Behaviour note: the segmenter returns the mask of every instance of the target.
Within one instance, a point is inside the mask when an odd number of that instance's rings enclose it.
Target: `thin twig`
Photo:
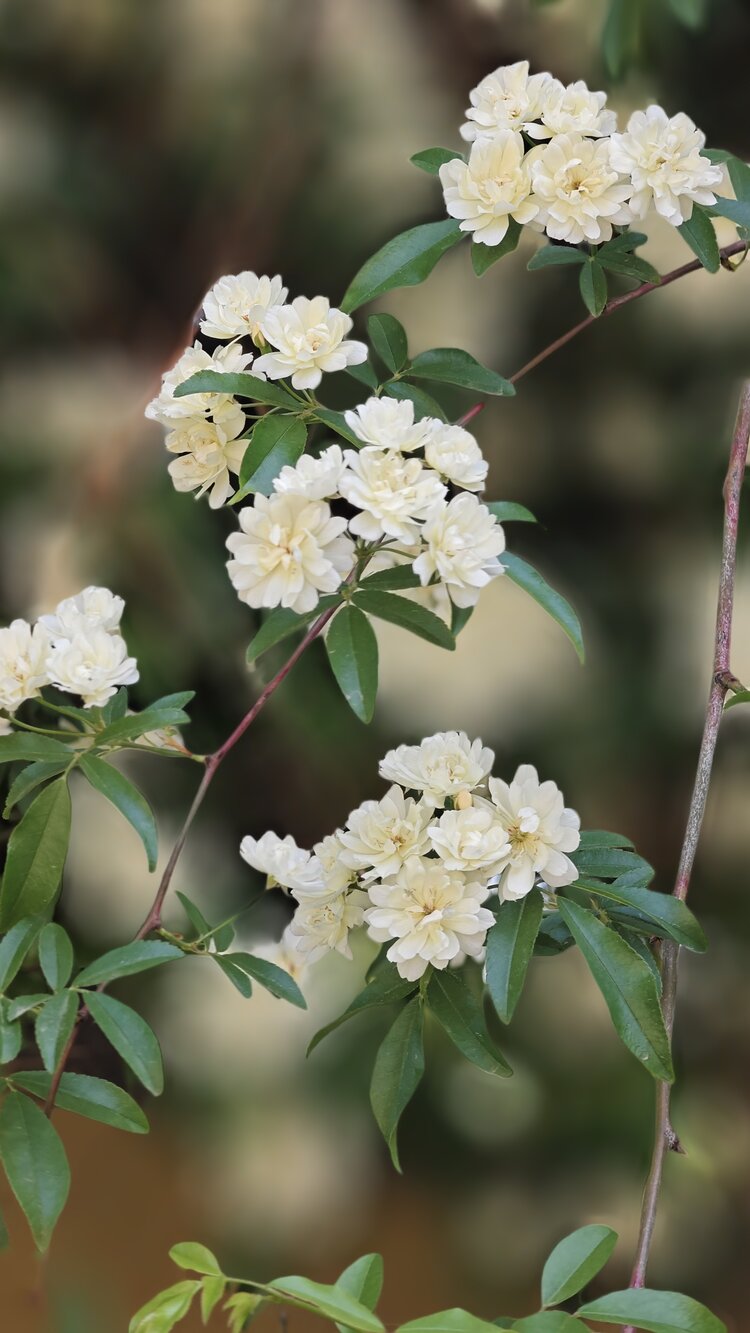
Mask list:
[[[713,762],[726,694],[731,685],[730,653],[741,489],[745,471],[750,433],[750,383],[750,379],[743,384],[723,491],[724,503],[724,524],[712,677],[695,780],[673,893],[682,902],[687,897],[705,810]],[[670,1117],[670,1085],[661,1081],[657,1086],[654,1142],[650,1167],[645,1186],[636,1255],[630,1283],[630,1287],[643,1288],[653,1235],[666,1155],[668,1151],[683,1151],[672,1127]],[[662,1005],[666,1029],[671,1039],[674,1023],[679,945],[666,940],[662,949]],[[623,1333],[634,1333],[631,1327]]]

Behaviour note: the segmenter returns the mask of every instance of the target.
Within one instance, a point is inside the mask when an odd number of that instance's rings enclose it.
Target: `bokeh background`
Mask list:
[[[339,297],[360,262],[395,231],[442,215],[437,184],[408,165],[409,154],[436,143],[455,145],[468,90],[495,65],[523,57],[563,78],[603,86],[600,0],[192,0],[4,0],[0,7],[0,319],[5,337],[0,372],[1,611],[6,618],[43,609],[88,582],[106,583],[128,597],[127,636],[141,663],[140,704],[169,689],[197,689],[189,742],[203,752],[226,735],[260,687],[268,667],[248,676],[243,657],[254,619],[235,599],[222,566],[230,518],[172,492],[160,430],[143,420],[143,406],[186,342],[204,290],[224,271],[282,272],[292,291]],[[402,1126],[404,1178],[393,1173],[367,1108],[368,1072],[386,1020],[376,1016],[344,1029],[305,1062],[306,1040],[357,991],[369,951],[363,942],[355,967],[337,958],[310,973],[308,1015],[259,994],[246,1003],[208,963],[184,964],[130,986],[164,1042],[168,1092],[147,1108],[154,1131],[141,1139],[58,1114],[73,1163],[73,1193],[41,1276],[17,1211],[0,1186],[14,1247],[0,1262],[2,1327],[17,1333],[117,1333],[140,1303],[174,1278],[165,1251],[178,1239],[202,1239],[238,1270],[260,1277],[298,1271],[329,1281],[360,1252],[382,1249],[388,1266],[383,1312],[390,1323],[458,1303],[486,1316],[532,1310],[542,1259],[562,1233],[596,1219],[621,1231],[611,1282],[626,1281],[651,1133],[651,1081],[618,1044],[601,1001],[577,955],[537,960],[506,1045],[517,1075],[498,1083],[468,1066],[431,1031],[428,1075]],[[177,882],[217,919],[249,904],[260,886],[236,854],[241,835],[271,827],[308,845],[379,788],[376,761],[390,744],[459,726],[496,747],[500,772],[528,759],[558,781],[588,827],[616,828],[634,838],[668,889],[680,844],[708,682],[721,518],[721,484],[740,376],[750,371],[747,271],[690,277],[587,333],[478,418],[477,434],[492,463],[490,495],[528,504],[542,526],[511,530],[511,543],[575,601],[584,623],[589,659],[583,671],[563,635],[515,587],[493,584],[451,657],[386,627],[381,634],[382,686],[374,725],[362,728],[337,697],[318,646],[305,658],[221,773],[184,855]],[[737,708],[724,727],[692,898],[711,935],[708,957],[682,960],[675,1120],[689,1156],[669,1162],[650,1276],[705,1300],[737,1330],[748,1328],[745,1263],[750,1236],[748,808],[749,723]],[[412,349],[458,344],[508,374],[581,315],[567,270],[527,275],[525,246],[477,281],[464,246],[448,255],[425,287],[394,293],[384,305],[407,325]],[[744,0],[716,0],[701,31],[655,21],[639,62],[611,92],[622,114],[652,98],[693,115],[713,144],[750,156],[745,84],[750,15]],[[81,784],[61,914],[85,954],[130,936],[154,893],[135,834]],[[193,767],[148,759],[131,769],[154,802],[167,848],[196,781]],[[742,540],[734,670],[750,677],[750,547]],[[273,894],[240,924],[243,941],[280,933],[288,908]],[[653,226],[647,255],[664,270],[690,257],[673,230]],[[90,1031],[74,1067],[126,1077]]]

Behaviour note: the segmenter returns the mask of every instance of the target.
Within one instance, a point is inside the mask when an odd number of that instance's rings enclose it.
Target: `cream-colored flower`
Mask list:
[[[552,77],[548,72],[529,75],[529,61],[521,61],[500,67],[485,77],[470,93],[470,106],[466,112],[467,120],[461,127],[460,133],[465,140],[471,142],[480,138],[491,138],[500,130],[529,131],[532,123],[540,118],[546,88]]]
[[[264,338],[275,350],[260,357],[255,364],[254,373],[261,372],[272,380],[291,376],[291,384],[298,389],[314,389],[319,385],[323,373],[339,371],[367,360],[367,344],[345,338],[352,327],[351,317],[331,306],[327,298],[320,296],[314,298],[297,297],[291,304],[274,307],[264,316],[261,327]]]
[[[450,731],[435,734],[422,740],[419,745],[402,745],[388,752],[379,766],[380,775],[387,781],[394,782],[406,789],[421,791],[428,801],[442,806],[446,797],[456,798],[460,792],[473,790],[488,776],[494,761],[494,753],[478,739],[470,742],[465,732]]]
[[[301,614],[313,610],[321,594],[334,592],[352,567],[353,545],[345,533],[346,519],[332,517],[329,505],[322,501],[312,501],[300,495],[257,495],[254,506],[242,508],[239,515],[241,532],[231,534],[226,543],[234,558],[226,562],[230,578],[240,599],[253,608],[284,606]]]
[[[308,961],[297,949],[295,936],[291,932],[290,926],[287,925],[279,941],[268,941],[253,944],[253,954],[270,962],[281,968],[299,984],[307,971]]]
[[[50,683],[65,692],[80,695],[85,707],[100,706],[116,693],[119,687],[135,683],[139,677],[136,660],[128,656],[126,643],[120,635],[101,628],[78,630],[70,639],[62,638],[54,643],[46,660]]]
[[[611,134],[617,129],[617,118],[615,113],[606,109],[607,94],[600,91],[592,92],[582,79],[566,86],[555,79],[550,79],[544,90],[541,106],[540,118],[542,123],[527,127],[527,132],[533,139],[542,140],[562,134],[576,133],[585,137],[600,138]]]
[[[249,336],[257,343],[262,321],[269,309],[285,303],[288,292],[279,275],[273,277],[257,276],[253,271],[244,271],[236,275],[226,275],[217,280],[205,297],[203,305],[204,318],[200,322],[201,331],[209,337],[221,340]]]
[[[19,618],[6,627],[0,629],[0,708],[12,713],[25,701],[38,696],[42,688],[49,683],[47,660],[50,648],[49,634],[43,624],[39,623],[32,627],[28,622]]]
[[[340,446],[334,443],[316,457],[304,453],[294,466],[286,465],[274,480],[274,490],[280,494],[292,494],[305,496],[312,500],[323,500],[331,498],[338,493],[340,480],[345,468],[345,462],[343,452]]]
[[[311,859],[311,853],[299,847],[291,834],[282,838],[273,831],[267,831],[259,839],[247,834],[240,843],[240,855],[245,862],[260,873],[268,877],[270,882],[269,886],[278,885],[290,890],[305,871]]]
[[[488,472],[488,465],[474,436],[462,426],[435,421],[424,453],[427,464],[453,485],[469,491],[478,491],[483,488]]]
[[[336,897],[352,885],[355,875],[342,858],[341,830],[337,830],[314,845],[311,859],[303,873],[297,875],[292,893],[299,902],[322,901],[330,897]]]
[[[506,236],[511,218],[520,224],[530,223],[536,216],[540,208],[531,195],[531,183],[523,139],[520,133],[502,129],[491,139],[480,139],[473,144],[467,164],[460,158],[454,158],[442,165],[439,172],[447,213],[460,221],[460,230],[471,233],[473,241],[490,246],[499,245]]]
[[[191,393],[182,397],[175,397],[175,389],[199,371],[208,370],[223,373],[234,373],[247,370],[253,359],[251,353],[245,353],[239,344],[233,343],[218,349],[211,355],[197,339],[193,346],[186,349],[174,367],[163,376],[160,394],[148,404],[145,413],[146,417],[157,421],[168,428],[174,427],[179,419],[210,415],[219,430],[226,432],[226,438],[232,439],[242,432],[245,424],[244,410],[232,395],[218,392]],[[254,366],[253,373],[258,373]]]
[[[384,450],[369,446],[357,451],[348,449],[345,454],[347,468],[340,479],[340,494],[361,512],[350,521],[350,531],[372,542],[387,537],[410,545],[419,540],[419,521],[425,519],[435,504],[445,496],[446,490],[438,475],[414,457],[405,456],[394,450]]]
[[[417,854],[426,854],[430,848],[427,827],[433,814],[433,807],[405,797],[400,787],[394,784],[380,801],[368,800],[350,814],[345,829],[339,834],[342,847],[341,856],[347,866],[360,873],[364,882],[377,878],[382,879],[396,873],[408,857]]]
[[[498,888],[500,900],[518,900],[530,892],[538,875],[551,887],[558,888],[575,880],[579,872],[566,854],[575,850],[580,842],[580,821],[576,811],[564,807],[562,793],[553,781],[539,782],[537,770],[532,765],[520,765],[510,785],[497,778],[489,778],[490,797],[507,834],[510,848]]]
[[[485,879],[497,873],[511,849],[507,832],[491,803],[474,796],[472,805],[466,808],[444,811],[430,827],[429,835],[432,846],[447,869],[473,873],[485,872]]]
[[[534,198],[540,209],[532,225],[543,229],[551,238],[577,245],[584,241],[597,244],[611,239],[614,225],[625,225],[633,219],[628,204],[632,189],[629,179],[619,172],[613,164],[610,139],[590,139],[578,134],[558,135],[546,145],[533,149],[528,157]]]
[[[298,952],[304,955],[310,964],[334,950],[348,958],[352,957],[349,941],[349,931],[361,925],[368,899],[363,891],[355,890],[348,893],[344,892],[323,902],[304,903],[299,906],[288,928],[289,939]]]
[[[715,166],[700,151],[705,145],[705,136],[687,115],[680,113],[670,118],[659,105],[651,105],[644,111],[637,111],[630,118],[625,132],[613,135],[611,145],[611,159],[614,167],[632,181],[631,209],[635,218],[643,219],[651,207],[676,227],[691,218],[694,204],[712,205],[717,201],[712,189],[721,183],[723,174],[720,166]]]
[[[197,491],[197,499],[208,493],[210,508],[220,508],[234,492],[230,474],[238,474],[248,443],[247,439],[227,438],[227,430],[221,430],[208,418],[198,416],[181,421],[166,437],[166,447],[170,452],[181,455],[167,466],[175,488],[179,492]],[[236,419],[227,424],[239,433],[245,426],[244,415],[241,420]]]
[[[387,951],[387,958],[396,964],[399,974],[407,980],[418,980],[430,964],[441,971],[462,951],[474,958],[480,953],[487,931],[494,923],[493,913],[482,906],[491,891],[485,882],[468,880],[462,874],[448,871],[441,861],[415,856],[407,860],[393,879],[369,886],[369,896],[373,905],[363,914],[370,936],[378,942],[395,941]]]
[[[454,497],[447,504],[437,505],[429,515],[421,533],[424,548],[412,566],[425,587],[435,575],[444,583],[454,604],[462,608],[475,605],[483,588],[504,571],[498,557],[505,548],[504,532],[492,513],[471,494],[463,493]]]
[[[62,600],[56,607],[54,612],[39,617],[39,622],[49,633],[52,638],[71,638],[80,631],[101,629],[111,633],[118,631],[125,604],[124,600],[105,587],[87,586],[80,593]]]
[[[435,419],[425,418],[415,421],[414,404],[408,400],[399,400],[386,396],[378,397],[372,396],[364,403],[344,414],[347,425],[362,443],[386,450],[395,450],[405,454],[425,447]]]

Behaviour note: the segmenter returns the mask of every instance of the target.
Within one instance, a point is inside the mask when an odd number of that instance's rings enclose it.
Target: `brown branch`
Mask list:
[[[555,353],[592,325],[633,301],[654,291],[665,287],[690,273],[697,271],[702,267],[701,262],[696,259],[677,268],[662,276],[659,283],[648,282],[608,302],[599,317],[589,315],[543,349],[510,378],[510,383],[514,384],[535,369]],[[720,249],[720,255],[723,264],[735,255],[748,250],[746,241],[738,241]]]
[[[750,383],[749,379],[743,385],[723,491],[724,505],[724,524],[712,677],[695,780],[673,893],[682,902],[687,897],[705,810],[713,762],[726,694],[731,685],[730,653],[741,489],[745,471],[750,433]],[[659,1082],[656,1089],[655,1129],[651,1163],[645,1186],[635,1261],[630,1286],[643,1288],[653,1235],[666,1155],[668,1151],[683,1151],[670,1122],[670,1084]],[[665,940],[662,951],[662,1003],[665,1025],[671,1039],[674,1023],[679,945]]]

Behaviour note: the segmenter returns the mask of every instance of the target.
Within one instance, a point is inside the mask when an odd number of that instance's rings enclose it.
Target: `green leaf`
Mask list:
[[[304,452],[307,436],[306,425],[296,416],[283,414],[262,416],[255,426],[241,464],[239,479],[239,489],[232,499],[232,504],[236,504],[250,494],[258,493],[268,496],[273,493],[273,482],[285,465],[294,466]]]
[[[276,382],[261,380],[247,372],[231,373],[204,370],[197,373],[175,388],[175,397],[179,398],[195,393],[216,392],[232,395],[292,411],[299,410],[300,405],[297,399],[282,385]]]
[[[157,1039],[151,1028],[140,1015],[128,1006],[108,995],[94,991],[86,995],[86,1004],[93,1020],[150,1093],[157,1096],[163,1091],[164,1081],[162,1058]]]
[[[715,231],[708,214],[699,204],[694,204],[691,218],[680,225],[678,232],[698,258],[703,266],[710,272],[719,272],[721,258]]]
[[[657,987],[648,965],[616,932],[603,925],[591,911],[569,900],[558,897],[558,910],[573,935],[606,1002],[616,1029],[627,1048],[645,1065],[653,1077],[669,1082],[674,1079],[669,1040],[664,1024]]]
[[[5,1065],[14,1061],[20,1052],[22,1041],[22,1028],[20,1022],[12,1022],[2,1018],[0,1022],[0,1065]]]
[[[39,933],[42,923],[40,919],[25,918],[17,922],[0,941],[0,993],[4,993],[17,974],[27,954]]]
[[[448,650],[455,650],[455,638],[443,620],[421,604],[385,591],[361,588],[354,595],[353,601],[361,610],[370,615],[394,624],[409,631],[435,645]]]
[[[316,406],[313,419],[327,426],[357,449],[362,448],[362,442],[355,434],[347,424],[343,413]]]
[[[49,999],[48,991],[41,993],[29,993],[17,996],[7,1002],[6,1018],[11,1023],[31,1010],[38,1007]]]
[[[443,254],[464,238],[458,222],[451,218],[440,222],[426,224],[412,228],[390,240],[363,265],[350,284],[340,304],[341,309],[349,314],[362,305],[394,288],[417,285],[427,278]]]
[[[549,244],[535,252],[527,266],[528,270],[532,271],[553,266],[570,266],[581,265],[587,262],[588,257],[585,252],[575,247],[565,245]]]
[[[406,364],[408,356],[408,345],[406,332],[400,322],[389,314],[379,313],[369,317],[367,324],[369,336],[374,348],[387,368],[394,373],[398,373]]]
[[[531,511],[524,506],[513,502],[495,501],[497,502],[485,502],[486,506],[499,522],[517,521],[537,523],[537,520]]]
[[[328,609],[341,599],[337,595],[330,595],[320,599],[316,606],[311,612],[299,614],[282,607],[275,608],[263,621],[247,649],[246,660],[248,665],[252,665],[263,653],[310,624]]]
[[[277,998],[283,999],[299,1008],[306,1009],[307,1005],[304,996],[293,978],[283,969],[267,960],[242,952],[236,952],[223,957],[247,974]]]
[[[109,951],[83,969],[75,979],[75,986],[91,986],[107,983],[118,978],[135,974],[176,959],[184,957],[182,950],[164,941],[144,940],[134,942]]]
[[[80,768],[91,785],[111,802],[132,826],[140,838],[146,851],[148,867],[151,872],[155,869],[158,855],[158,835],[154,815],[147,801],[129,779],[112,765],[90,754],[81,759]]]
[[[419,587],[421,581],[411,565],[405,564],[381,570],[367,576],[360,581],[359,586],[363,591],[370,591],[375,590],[384,591],[401,590]]]
[[[345,698],[358,718],[366,723],[372,719],[377,691],[378,675],[378,654],[377,639],[367,618],[360,609],[350,604],[343,607],[334,618],[325,637],[325,646],[334,676]]]
[[[579,286],[582,298],[589,313],[595,318],[601,315],[607,303],[608,292],[606,274],[598,261],[590,257],[580,271]]]
[[[551,588],[535,568],[521,558],[506,551],[502,556],[502,563],[507,577],[534,598],[561,627],[572,643],[582,664],[584,660],[584,649],[581,626],[577,615],[565,598]]]
[[[131,1133],[147,1133],[149,1128],[146,1116],[131,1096],[118,1086],[104,1079],[66,1072],[62,1077],[55,1101],[55,1107]],[[45,1101],[50,1091],[52,1076],[39,1070],[14,1074],[14,1084]]]
[[[634,850],[634,845],[631,840],[621,834],[600,830],[585,830],[580,833],[579,850],[608,848]]]
[[[580,1333],[582,1327],[579,1321],[570,1315],[557,1311],[541,1311],[541,1312],[514,1322],[511,1327],[519,1333]]]
[[[474,1315],[460,1308],[453,1308],[407,1322],[397,1329],[395,1333],[493,1333],[497,1326]]]
[[[435,348],[422,353],[413,360],[408,371],[409,378],[425,379],[454,385],[492,395],[512,395],[516,392],[510,382],[492,370],[483,366],[467,352],[458,348]]]
[[[181,1242],[172,1247],[169,1252],[169,1257],[178,1267],[204,1275],[215,1276],[224,1276],[220,1265],[214,1254],[205,1246],[197,1242]]]
[[[378,388],[379,381],[374,369],[368,360],[362,363],[354,365],[347,365],[344,369],[344,373],[358,381],[374,391]]]
[[[368,1009],[397,1003],[413,993],[417,988],[417,983],[407,981],[401,978],[393,964],[388,963],[373,974],[372,978],[365,987],[352,1001],[343,1013],[319,1030],[313,1037],[307,1049],[308,1056],[324,1038],[351,1018]]]
[[[699,30],[706,23],[709,10],[709,0],[668,0],[669,5],[675,17],[685,26],[694,30]]]
[[[632,1324],[648,1333],[727,1333],[725,1325],[704,1306],[691,1298],[676,1293],[643,1288],[611,1293],[586,1304],[579,1309],[578,1315],[604,1323]]]
[[[738,705],[750,702],[750,690],[738,690],[725,700],[724,707],[724,711]]]
[[[73,991],[63,991],[47,999],[40,1010],[35,1021],[35,1036],[45,1069],[52,1074],[55,1070],[75,1025],[78,1012],[79,1002],[78,994]]]
[[[148,732],[160,730],[171,727],[179,727],[190,722],[189,716],[181,707],[171,706],[158,707],[154,705],[137,714],[116,719],[96,735],[96,747],[128,744]]]
[[[633,871],[647,881],[653,878],[654,870],[646,860],[631,850],[599,846],[593,847],[583,845],[571,854],[571,859],[583,876],[593,876],[597,878],[614,879],[627,872]]]
[[[57,1220],[67,1198],[70,1184],[70,1172],[64,1148],[56,1131],[41,1109],[22,1093],[11,1091],[6,1096],[0,1108],[0,1157],[12,1190],[27,1219],[37,1248],[43,1252],[47,1249]]]
[[[610,249],[611,242],[601,248],[597,254],[598,262],[604,269],[635,280],[640,283],[647,283],[658,285],[661,280],[661,276],[657,270],[646,261],[624,250],[618,246]]]
[[[224,1303],[223,1310],[229,1314],[228,1328],[230,1333],[242,1333],[252,1319],[258,1314],[265,1304],[263,1297],[254,1292],[237,1292]]]
[[[57,776],[67,768],[71,757],[69,753],[56,760],[37,761],[29,764],[20,771],[12,783],[8,791],[3,812],[3,818],[8,819],[14,806],[44,782]]]
[[[375,1310],[383,1288],[384,1271],[382,1255],[372,1253],[363,1256],[355,1261],[344,1270],[336,1281],[335,1287],[345,1291],[368,1309]]]
[[[438,175],[440,167],[449,161],[462,156],[457,150],[448,149],[440,147],[434,147],[418,152],[410,157],[410,162],[423,171],[429,174]]]
[[[39,960],[42,972],[51,990],[58,991],[67,985],[73,969],[74,961],[74,952],[70,937],[61,925],[54,923],[49,923],[43,927],[39,937]]]
[[[194,1298],[202,1288],[202,1282],[195,1280],[184,1280],[159,1293],[142,1307],[133,1317],[128,1326],[128,1333],[170,1333],[176,1324],[188,1314]]]
[[[487,935],[486,975],[488,990],[499,1017],[506,1023],[510,1022],[522,990],[542,918],[543,904],[541,895],[536,889],[519,901],[502,903],[497,911],[497,919]]]
[[[312,1309],[324,1317],[361,1333],[382,1333],[384,1327],[378,1317],[342,1288],[318,1283],[304,1277],[293,1275],[277,1279],[268,1284],[263,1290],[279,1293],[294,1304],[304,1308]]]
[[[638,53],[640,38],[640,7],[632,0],[611,0],[602,36],[602,48],[606,69],[612,77],[618,78],[633,61]]]
[[[232,961],[231,957],[214,954],[208,956],[218,965],[220,969],[244,998],[250,998],[252,994],[252,982],[245,970]]]
[[[414,406],[414,415],[416,420],[432,417],[444,422],[448,419],[445,411],[438,401],[419,386],[402,381],[387,383],[384,388],[384,393],[388,396],[400,400],[407,400],[412,402]]]
[[[582,884],[581,886],[593,895],[631,908],[656,925],[671,938],[681,945],[696,952],[704,952],[707,947],[707,941],[701,926],[685,903],[670,894],[660,893],[638,886],[620,886],[616,883],[604,885]]]
[[[70,836],[71,804],[66,780],[61,777],[52,782],[35,797],[10,837],[0,897],[0,930],[5,930],[24,917],[45,913],[53,904],[59,888]]]
[[[447,970],[434,972],[427,989],[427,1005],[458,1049],[466,1058],[485,1072],[505,1077],[512,1075],[512,1069],[493,1043],[486,1026],[481,1006],[459,972]]]
[[[546,1306],[558,1305],[580,1292],[608,1261],[617,1242],[617,1233],[604,1225],[589,1225],[581,1228],[563,1239],[552,1251],[544,1266],[541,1287],[542,1303]]]
[[[52,761],[61,759],[69,763],[74,753],[68,746],[52,738],[24,733],[13,733],[8,735],[0,736],[0,763],[23,761]]]
[[[202,1282],[201,1299],[201,1315],[203,1323],[207,1324],[216,1307],[225,1294],[227,1283],[223,1277],[213,1276],[205,1276]]]
[[[726,217],[735,223],[742,232],[747,233],[750,228],[750,200],[742,198],[732,199],[717,195],[715,204],[706,210],[710,215]]]
[[[400,1117],[414,1094],[424,1073],[423,1024],[422,1004],[418,996],[404,1006],[379,1048],[375,1060],[370,1089],[370,1099],[375,1118],[389,1148],[394,1166],[400,1171],[397,1143],[397,1131]]]
[[[522,231],[521,225],[510,217],[507,230],[503,239],[498,245],[492,246],[475,242],[471,244],[471,257],[473,270],[477,276],[482,276],[494,263],[515,251],[518,245]]]
[[[472,615],[475,608],[473,606],[465,607],[458,607],[451,601],[451,632],[455,639],[465,627]]]

